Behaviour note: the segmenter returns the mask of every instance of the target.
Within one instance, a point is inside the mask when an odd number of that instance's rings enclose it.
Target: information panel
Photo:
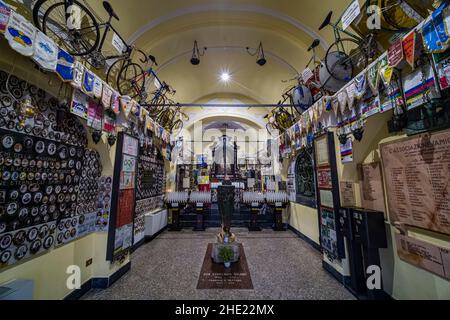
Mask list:
[[[361,191],[361,204],[363,208],[367,209],[371,209],[376,211],[385,212],[385,207],[384,188],[382,179],[381,166],[381,162],[373,162],[375,163],[363,164],[359,167],[361,177],[361,181],[360,185]]]
[[[450,234],[450,130],[435,133],[420,135],[393,143],[381,145],[381,150],[388,198],[388,202],[391,222],[397,222],[447,234]]]

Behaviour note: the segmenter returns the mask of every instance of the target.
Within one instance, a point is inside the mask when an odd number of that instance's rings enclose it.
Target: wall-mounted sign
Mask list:
[[[327,167],[322,167],[317,169],[317,173],[318,185],[319,189],[332,189],[332,181],[331,168]]]
[[[346,207],[351,207],[356,205],[355,194],[354,187],[354,183],[350,181],[340,181],[341,206]]]
[[[333,193],[331,190],[320,190],[320,195],[321,205],[325,206],[329,208],[334,208]]]
[[[328,165],[329,165],[329,158],[328,145],[328,141],[326,137],[322,137],[315,140],[316,152],[317,166]]]
[[[382,145],[381,151],[388,198],[389,211],[391,223],[397,222],[443,233],[450,234],[450,151],[450,130],[433,133],[429,133],[404,139],[396,142]]]
[[[446,248],[438,247],[429,243],[409,237],[403,235],[397,234],[396,237],[397,249],[397,253],[400,259],[404,261],[431,272],[449,280],[450,280],[450,249]]]
[[[376,211],[385,212],[385,207],[384,190],[381,171],[381,162],[373,162],[375,163],[363,164],[359,166],[361,178],[360,184],[361,194],[361,206],[366,209],[371,209]]]
[[[352,3],[346,10],[342,16],[341,20],[342,24],[342,29],[345,30],[349,27],[354,20],[360,15],[361,11],[360,5],[358,0],[356,0],[352,2]]]

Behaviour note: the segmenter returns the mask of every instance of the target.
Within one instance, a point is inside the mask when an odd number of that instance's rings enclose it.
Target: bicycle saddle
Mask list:
[[[118,16],[114,11],[114,10],[111,5],[108,1],[103,1],[103,6],[106,11],[107,11],[110,16],[115,18],[115,19],[119,21],[120,20]]]
[[[309,52],[310,51],[318,46],[319,46],[320,42],[320,40],[319,39],[315,39],[311,45],[308,49],[307,51]]]
[[[321,30],[325,27],[330,24],[332,15],[333,13],[333,11],[330,11],[324,21],[319,28],[319,30]]]

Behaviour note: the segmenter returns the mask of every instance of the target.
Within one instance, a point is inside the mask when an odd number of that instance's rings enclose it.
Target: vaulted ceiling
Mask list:
[[[121,20],[113,22],[125,39],[157,57],[159,64],[158,75],[177,90],[176,100],[185,103],[195,103],[205,98],[229,94],[243,96],[260,103],[276,103],[287,86],[282,80],[290,79],[303,70],[310,57],[307,49],[315,38],[321,39],[322,43],[318,53],[321,58],[328,44],[332,42],[332,35],[328,29],[318,31],[318,27],[330,9],[336,12],[336,16],[340,15],[350,2],[349,0],[304,0],[300,1],[286,0],[172,0],[168,1],[118,0],[109,0]],[[245,47],[256,48],[262,40],[268,63],[263,67],[256,65],[256,58],[247,54]],[[189,61],[191,56],[194,40],[198,41],[200,48],[209,47],[198,66],[192,66]],[[100,0],[88,1],[92,7],[103,19],[106,15]],[[219,74],[226,69],[232,76],[232,80],[226,85],[218,80]]]

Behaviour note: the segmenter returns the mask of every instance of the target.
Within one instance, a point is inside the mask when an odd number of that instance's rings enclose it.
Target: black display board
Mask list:
[[[323,251],[331,260],[336,259],[341,259],[345,257],[344,239],[342,234],[339,229],[339,220],[340,198],[335,145],[334,134],[330,132],[320,136],[315,139],[315,148],[317,187],[318,210],[319,216],[320,241]]]
[[[133,137],[121,132],[118,136],[114,170],[112,200],[107,249],[107,261],[114,261],[126,255],[131,250],[133,242],[133,229],[136,193],[135,191],[139,141]]]

